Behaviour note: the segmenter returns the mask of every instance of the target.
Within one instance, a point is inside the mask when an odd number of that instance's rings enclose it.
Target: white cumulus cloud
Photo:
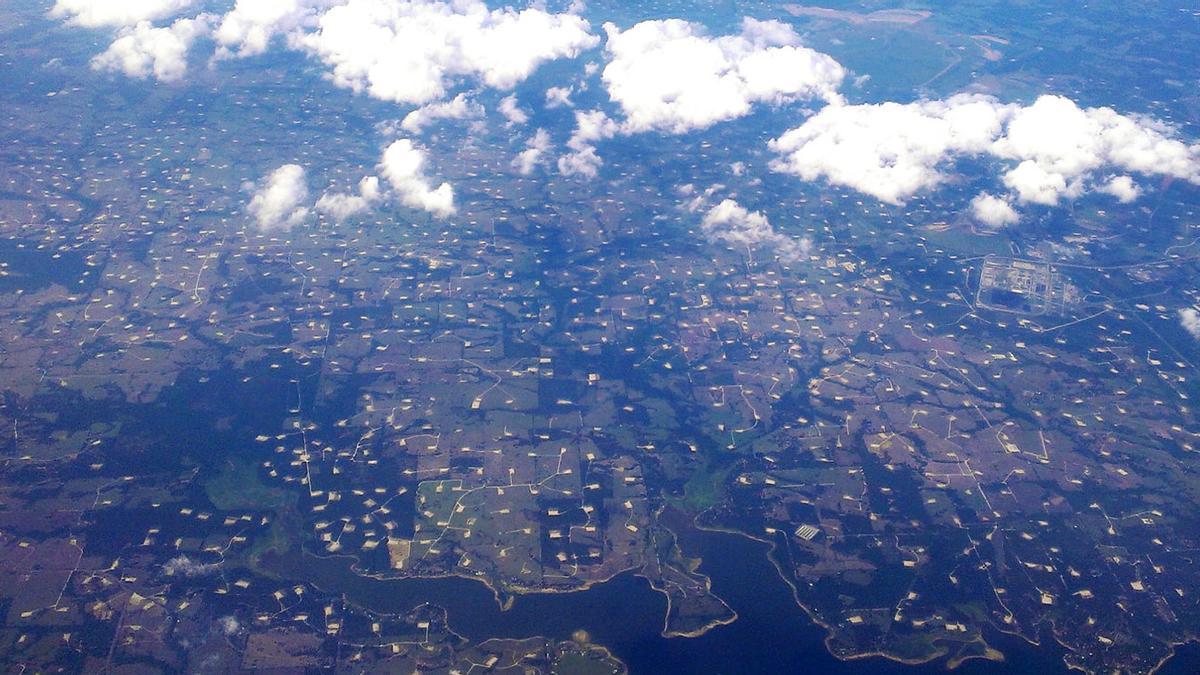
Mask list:
[[[918,192],[934,187],[946,179],[939,167],[950,155],[985,152],[1001,131],[1006,109],[987,96],[959,95],[945,101],[925,101],[908,104],[888,103],[825,107],[800,126],[771,141],[768,147],[781,156],[772,163],[773,170],[795,174],[808,181],[820,178],[870,194],[885,202],[898,203]]]
[[[273,38],[277,35],[294,33],[303,27],[313,25],[320,13],[333,0],[238,0],[233,8],[224,15],[214,35],[220,46],[217,54],[218,58],[234,56],[244,57],[258,55],[266,52]]]
[[[1081,180],[1073,180],[1069,183],[1064,175],[1047,169],[1043,164],[1028,159],[1021,162],[1013,169],[1004,174],[1003,182],[1017,197],[1022,202],[1054,206],[1064,194],[1073,198],[1083,193],[1083,184]]]
[[[553,14],[534,6],[520,11],[509,8],[491,10],[480,0],[349,0],[320,14],[315,29],[295,41],[330,67],[333,83],[380,99],[419,105],[442,98],[458,78],[473,77],[494,88],[509,89],[529,76],[543,62],[575,55],[599,43],[586,20],[572,14]]]
[[[191,578],[205,576],[216,572],[219,568],[219,563],[203,563],[193,560],[185,555],[179,555],[167,561],[162,568],[164,574],[168,576],[178,576]]]
[[[416,109],[405,116],[400,125],[402,129],[413,134],[419,134],[426,125],[441,119],[461,119],[481,117],[484,113],[483,107],[467,98],[464,94],[458,94],[455,98],[449,101],[428,104]]]
[[[1098,190],[1113,196],[1121,203],[1130,203],[1137,200],[1141,195],[1141,188],[1133,181],[1132,177],[1125,175],[1121,176],[1115,176],[1105,182]]]
[[[1014,110],[1004,135],[995,142],[993,150],[998,157],[1021,162],[1006,178],[1024,201],[1054,205],[1063,197],[1073,198],[1082,193],[1095,172],[1108,167],[1149,175],[1168,175],[1200,183],[1200,146],[1190,146],[1175,138],[1174,130],[1161,122],[1142,116],[1121,115],[1108,107],[1082,108],[1066,97],[1047,95],[1038,98],[1032,105]],[[1028,168],[1027,162],[1032,162],[1038,170]],[[1020,169],[1021,177],[1009,177]],[[1030,186],[1024,193],[1025,178]]]
[[[550,137],[547,131],[539,128],[528,142],[525,149],[514,158],[512,164],[521,175],[529,175],[539,165],[544,161],[544,157],[551,146]]]
[[[406,206],[427,211],[438,217],[444,218],[455,212],[453,189],[449,183],[443,182],[434,189],[424,172],[426,160],[425,152],[416,146],[408,139],[399,139],[389,145],[384,152],[379,167],[382,174]]]
[[[316,210],[338,222],[343,221],[366,211],[383,197],[379,180],[376,176],[369,176],[362,179],[358,186],[358,194],[346,193],[326,192],[318,200],[315,205]]]
[[[510,94],[500,100],[498,107],[499,112],[505,117],[507,127],[523,124],[528,121],[528,116],[526,112],[520,108],[517,100],[515,94]]]
[[[264,230],[286,229],[302,223],[308,216],[309,210],[304,204],[308,198],[308,192],[304,167],[294,164],[286,164],[272,172],[253,195],[247,210],[255,219],[259,227]]]
[[[748,247],[756,245],[772,246],[782,259],[792,261],[807,257],[811,252],[811,241],[806,238],[795,240],[775,231],[768,219],[763,213],[750,211],[732,199],[725,199],[706,212],[701,222],[701,230],[711,239],[732,245]]]
[[[1187,145],[1170,125],[1142,116],[1119,114],[1109,108],[1082,108],[1064,96],[1044,95],[1028,106],[1001,103],[989,96],[961,94],[945,100],[837,106],[829,106],[768,144],[778,155],[771,168],[809,180],[824,179],[874,196],[885,202],[899,203],[915,194],[935,187],[946,178],[944,171],[954,159],[964,156],[985,156],[1002,166],[1001,182],[1009,189],[1011,198],[1023,203],[1054,205],[1092,190],[1109,193],[1126,202],[1136,198],[1139,192],[1129,176],[1096,186],[1097,174],[1109,170],[1176,177],[1200,184],[1200,145]]]
[[[748,114],[755,103],[779,104],[803,98],[839,101],[837,90],[845,76],[845,69],[833,58],[800,45],[800,39],[790,26],[776,21],[759,21],[746,17],[739,35],[709,37],[701,25],[677,19],[643,21],[624,31],[610,23],[604,26],[608,39],[605,47],[610,59],[601,76],[611,98],[624,110],[628,131],[662,130],[677,134]]]
[[[971,203],[972,211],[976,219],[986,225],[997,227],[1017,224],[1021,217],[1008,201],[985,192],[974,198]]]
[[[72,24],[84,27],[123,27],[134,26],[144,21],[152,21],[172,16],[193,5],[193,0],[57,0],[50,11],[50,17],[65,19]]]
[[[123,30],[105,51],[92,59],[91,64],[94,69],[120,72],[130,77],[142,79],[152,76],[161,81],[168,82],[181,80],[187,71],[187,54],[194,41],[209,32],[210,15],[201,15],[192,19],[180,19],[165,27],[156,27],[147,21],[140,22],[133,27]]]
[[[378,167],[383,180],[376,176],[366,176],[359,182],[357,193],[343,193],[330,191],[323,194],[314,206],[316,210],[335,221],[340,222],[369,210],[379,203],[391,199],[396,199],[407,207],[427,211],[440,218],[447,217],[456,211],[452,186],[446,181],[434,188],[425,171],[427,159],[424,150],[408,139],[399,139],[388,145],[383,152]]]
[[[1180,322],[1184,329],[1193,337],[1200,340],[1200,310],[1189,307],[1179,311]]]
[[[545,101],[547,110],[565,106],[570,107],[574,106],[570,98],[573,92],[573,87],[549,87],[545,93]]]
[[[579,175],[589,178],[594,178],[603,162],[596,152],[594,143],[599,140],[611,138],[619,132],[619,125],[600,110],[575,112],[576,128],[566,145],[572,151],[559,158],[557,164],[560,173],[567,175]]]

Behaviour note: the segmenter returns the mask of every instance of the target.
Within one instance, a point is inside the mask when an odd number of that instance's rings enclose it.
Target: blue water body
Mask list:
[[[947,672],[943,663],[905,665],[879,658],[843,662],[832,656],[824,646],[825,631],[811,622],[798,605],[767,556],[766,544],[728,533],[690,530],[679,533],[685,554],[703,557],[702,571],[711,577],[713,591],[738,612],[738,620],[695,638],[663,638],[661,633],[667,601],[644,580],[629,572],[583,592],[518,596],[509,611],[501,611],[491,592],[483,584],[461,578],[378,581],[353,574],[348,558],[276,558],[270,563],[280,571],[309,580],[323,588],[345,593],[351,601],[377,611],[400,612],[426,601],[447,608],[451,628],[468,638],[545,636],[565,640],[577,629],[587,630],[594,641],[607,647],[630,667],[631,673],[766,673],[770,672],[847,674],[867,671],[881,675],[922,675]],[[966,675],[1067,673],[1058,644],[1032,645],[1018,638],[992,631],[985,636],[990,644],[1005,654],[1004,662],[968,661],[953,672]],[[1200,649],[1186,646],[1161,672],[1175,675],[1200,672]]]

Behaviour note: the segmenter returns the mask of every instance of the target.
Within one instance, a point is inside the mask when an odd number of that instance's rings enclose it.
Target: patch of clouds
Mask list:
[[[558,158],[557,165],[559,172],[565,176],[580,176],[586,178],[594,178],[598,175],[599,169],[603,164],[603,160],[598,154],[594,146],[588,145],[580,149],[564,155]]]
[[[192,5],[194,0],[57,0],[49,13],[50,18],[64,19],[70,24],[88,28],[109,27],[132,27],[143,22],[162,19],[177,15]]]
[[[770,164],[773,170],[797,175],[808,182],[823,178],[834,184],[845,185],[889,203],[898,203],[918,192],[936,187],[946,178],[938,166],[952,154],[975,154],[985,152],[1001,131],[1007,110],[988,96],[959,95],[944,101],[923,101],[909,104],[889,103],[826,107],[798,127],[769,142],[769,148],[781,156]]]
[[[535,168],[544,162],[544,158],[551,147],[550,134],[544,129],[539,128],[528,142],[524,150],[515,157],[512,164],[521,175],[530,175]]]
[[[336,222],[342,222],[367,211],[384,197],[378,177],[369,176],[363,178],[359,183],[357,193],[348,193],[326,192],[317,201],[314,208]]]
[[[277,35],[289,35],[292,42],[298,39],[300,29],[314,25],[323,10],[331,4],[333,0],[237,0],[233,8],[223,16],[214,36],[219,45],[216,58],[245,57],[260,55],[266,52]]]
[[[254,218],[259,228],[265,231],[291,228],[303,222],[309,216],[309,208],[303,204],[309,199],[304,168],[296,164],[285,164],[274,171],[258,187],[248,206],[248,211]]]
[[[1183,328],[1195,339],[1200,340],[1200,309],[1189,307],[1179,311],[1180,322]]]
[[[1137,200],[1141,195],[1141,188],[1133,182],[1132,177],[1125,175],[1114,176],[1098,188],[1099,191],[1110,195],[1116,198],[1120,203],[1127,204]]]
[[[455,213],[453,188],[447,181],[434,188],[425,173],[426,155],[424,150],[414,145],[410,139],[399,139],[390,144],[384,151],[379,167],[381,173],[395,192],[402,203],[409,207],[426,211],[441,219]]]
[[[506,127],[523,124],[528,121],[528,116],[526,112],[520,108],[515,94],[510,94],[499,101],[498,110],[506,119]]]
[[[395,199],[407,207],[426,211],[442,219],[456,212],[452,186],[447,182],[442,182],[435,188],[426,173],[427,158],[425,150],[406,137],[392,142],[384,149],[377,167],[380,176],[369,175],[360,180],[356,192],[347,193],[328,191],[320,197],[313,208],[334,222],[341,222],[361,214],[388,200]]]
[[[571,151],[558,159],[557,166],[562,175],[577,175],[589,178],[594,178],[603,162],[596,152],[595,142],[613,137],[619,132],[619,125],[600,110],[591,111],[575,111],[576,127],[566,144]]]
[[[688,213],[695,213],[709,206],[711,197],[718,192],[726,188],[723,184],[712,185],[703,192],[698,192],[694,184],[690,183],[676,186],[675,191],[679,196],[689,198],[682,206]]]
[[[180,555],[169,560],[163,564],[162,570],[165,575],[190,578],[202,577],[215,573],[221,566],[217,563],[201,563],[193,560],[185,555]]]
[[[297,36],[291,41],[329,66],[333,83],[383,100],[420,105],[443,98],[448,88],[460,78],[472,77],[495,89],[509,89],[528,77],[542,63],[559,58],[572,57],[599,44],[587,21],[571,13],[553,14],[535,6],[519,11],[509,8],[491,10],[480,0],[351,0],[320,13],[313,30]]]
[[[1020,202],[1054,206],[1064,195],[1075,199],[1083,193],[1083,182],[1076,180],[1069,183],[1064,175],[1049,170],[1043,165],[1033,160],[1025,160],[1003,175],[1003,182],[1016,196]]]
[[[893,103],[827,106],[800,125],[768,143],[777,156],[771,168],[809,180],[823,179],[873,196],[885,202],[898,204],[920,192],[931,190],[947,180],[946,166],[961,156],[982,156],[999,162],[1002,182],[1009,192],[1005,201],[1052,206],[1095,190],[1131,202],[1141,191],[1127,174],[1097,185],[1099,173],[1115,170],[1145,175],[1169,176],[1200,184],[1200,145],[1184,143],[1172,126],[1143,116],[1119,114],[1109,108],[1082,108],[1064,96],[1044,95],[1028,106],[1001,103],[991,96],[960,94],[944,100],[926,100],[905,104]]]
[[[746,115],[756,103],[782,104],[802,99],[841,100],[837,91],[847,72],[834,58],[801,45],[799,36],[786,24],[776,21],[760,21],[746,17],[738,34],[710,38],[701,25],[677,19],[643,21],[624,31],[611,23],[603,25],[607,36],[606,50],[610,58],[601,76],[611,99],[620,106],[625,116],[624,128],[629,132],[656,130],[672,133],[682,133]]]
[[[57,0],[48,14],[76,26],[124,28],[108,51],[95,59],[96,67],[143,78],[153,75],[164,80],[178,80],[187,69],[183,56],[197,36],[208,33],[216,44],[213,60],[261,55],[280,42],[327,65],[327,76],[334,84],[384,100],[418,106],[438,105],[454,87],[469,79],[500,90],[513,88],[546,62],[576,56],[599,45],[600,38],[592,33],[590,23],[575,12],[553,13],[538,1],[521,10],[510,7],[490,9],[483,0],[237,0],[221,15],[201,14],[165,27],[153,22],[176,15],[195,4],[197,0]],[[447,106],[416,111],[411,124],[418,127],[441,112],[446,116],[464,112],[455,98]],[[500,110],[512,126],[529,119],[510,97]]]
[[[218,618],[218,623],[223,633],[227,636],[232,636],[237,634],[241,630],[241,625],[238,619],[235,616],[229,615]]]
[[[793,239],[776,231],[762,212],[750,211],[732,199],[725,199],[707,211],[701,221],[701,230],[711,240],[719,241],[729,245],[747,247],[766,245],[771,247],[782,260],[789,262],[808,258],[812,251],[812,242],[809,238]]]
[[[1047,95],[1038,98],[1031,106],[1014,108],[1005,134],[996,141],[992,149],[999,158],[1033,163],[1050,178],[1035,175],[1035,185],[1050,183],[1065,185],[1059,193],[1068,196],[1083,189],[1075,186],[1091,178],[1094,172],[1109,166],[1144,175],[1167,175],[1200,183],[1200,146],[1189,146],[1175,137],[1175,130],[1167,125],[1147,117],[1122,115],[1107,107],[1081,108],[1074,102],[1062,96]],[[1046,198],[1035,190],[1040,199]]]
[[[450,101],[426,104],[405,116],[400,125],[402,129],[412,134],[419,134],[425,126],[438,120],[447,119],[457,119],[478,118],[483,116],[485,112],[482,106],[475,102],[468,99],[465,94],[459,94]]]
[[[153,76],[159,81],[172,82],[182,80],[187,71],[187,53],[196,39],[210,33],[212,15],[203,14],[193,18],[178,19],[168,26],[156,27],[148,21],[141,21],[131,28],[124,29],[105,51],[91,60],[92,69],[119,72],[129,77],[143,79]]]
[[[545,95],[545,105],[547,109],[553,109],[561,107],[573,107],[571,96],[573,92],[573,87],[551,87],[546,90]]]
[[[979,222],[992,227],[1000,227],[1014,225],[1020,221],[1020,216],[1013,206],[1008,201],[985,192],[975,197],[971,203],[972,213]]]

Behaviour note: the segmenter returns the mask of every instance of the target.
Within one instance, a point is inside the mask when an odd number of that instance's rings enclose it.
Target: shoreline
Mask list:
[[[510,610],[518,597],[525,596],[580,593],[590,590],[596,586],[610,582],[619,576],[629,573],[646,581],[651,590],[664,596],[667,602],[660,636],[668,639],[681,638],[685,639],[700,637],[714,629],[735,622],[740,616],[721,599],[722,604],[732,613],[731,617],[713,619],[698,628],[688,631],[674,631],[668,629],[669,620],[672,603],[670,594],[655,585],[654,580],[641,573],[643,566],[635,566],[621,569],[604,578],[590,579],[575,587],[561,589],[549,588],[514,587],[505,595],[485,576],[470,576],[458,573],[438,574],[424,574],[408,576],[365,572],[358,567],[359,558],[351,554],[337,554],[321,555],[307,551],[300,551],[300,555],[322,560],[349,560],[349,571],[359,577],[381,582],[391,582],[445,579],[460,579],[482,583],[492,594],[497,606],[502,613]],[[358,602],[353,603],[371,611],[378,611]],[[325,590],[317,582],[307,581],[321,590]]]
[[[787,575],[776,555],[780,545],[775,541],[731,528],[700,524],[699,520],[706,512],[690,515],[680,511],[689,526],[699,533],[713,533],[735,536],[763,545],[765,554],[779,577],[790,589],[793,603],[802,610],[806,619],[825,633],[820,642],[828,654],[839,661],[848,662],[877,658],[908,666],[928,665],[942,660],[946,670],[953,671],[972,661],[979,660],[999,663],[1008,660],[1006,653],[989,643],[981,630],[975,639],[962,641],[933,640],[931,652],[914,657],[901,656],[885,649],[840,653],[831,646],[840,632],[817,616],[800,598],[795,582]],[[488,588],[501,613],[510,611],[519,595],[570,594],[589,590],[625,574],[645,580],[651,590],[667,599],[659,636],[666,639],[688,639],[702,637],[717,628],[737,622],[742,616],[720,596],[713,594],[731,614],[714,618],[692,630],[670,630],[669,625],[673,604],[671,594],[644,573],[645,566],[631,566],[569,588],[540,588],[522,587],[498,588],[488,577],[456,573],[403,576],[385,573],[367,573],[358,566],[359,557],[351,554],[322,555],[302,550],[301,555],[321,560],[343,560],[348,562],[348,572],[362,578],[382,582],[410,580],[462,579],[478,581]],[[1045,626],[1054,642],[1065,651],[1058,661],[1064,669],[1093,675],[1096,671],[1087,669],[1068,657],[1074,652],[1055,635],[1054,625]],[[1146,672],[1151,675],[1158,672],[1176,656],[1179,647],[1200,643],[1200,637],[1194,636],[1179,641],[1164,642],[1170,649]],[[989,621],[980,628],[995,630],[1002,635],[1018,638],[1027,645],[1036,648],[1043,646],[1044,640],[1040,635],[1032,637],[996,625]],[[943,641],[964,647],[976,642],[983,647],[983,653],[955,654],[953,649],[943,646]],[[708,591],[712,593],[712,576],[703,572],[704,556],[697,556],[699,563],[694,571],[704,576]],[[451,626],[452,620],[447,610],[447,626],[454,634],[468,639]],[[668,526],[662,526],[674,536],[677,549],[680,535]],[[364,602],[353,602],[367,609],[377,612]],[[541,634],[527,637],[550,638]],[[315,586],[321,589],[321,584],[310,581]]]
[[[793,600],[801,609],[811,622],[827,633],[821,642],[829,654],[840,661],[847,662],[871,658],[881,658],[897,663],[914,666],[929,664],[946,656],[949,652],[943,648],[929,657],[907,658],[884,651],[857,652],[852,654],[840,654],[830,648],[830,641],[835,637],[835,630],[815,615],[811,609],[802,602],[798,596],[798,591],[793,583],[783,571],[774,555],[778,547],[774,541],[757,537],[747,533],[726,528],[700,525],[697,521],[703,512],[692,518],[692,526],[701,531],[714,532],[738,536],[764,544],[768,547],[766,554],[768,559],[784,583],[791,589]],[[1004,661],[1004,653],[992,647],[980,634],[979,640],[983,642],[985,650],[991,650],[983,655],[972,655],[964,657],[951,657],[946,664],[947,670],[954,670],[972,659],[985,659],[995,661]],[[987,658],[991,651],[999,655],[998,659]]]

